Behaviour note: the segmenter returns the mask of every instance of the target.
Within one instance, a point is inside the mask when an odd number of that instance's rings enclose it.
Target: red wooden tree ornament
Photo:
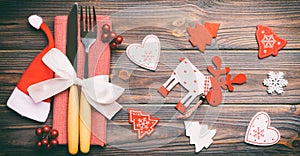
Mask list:
[[[152,118],[152,115],[149,113],[144,113],[142,110],[138,109],[128,109],[129,119],[129,123],[133,124],[132,125],[132,129],[133,131],[138,133],[138,139],[141,139],[146,135],[150,136],[155,130],[155,126],[158,124],[159,120],[159,118]]]

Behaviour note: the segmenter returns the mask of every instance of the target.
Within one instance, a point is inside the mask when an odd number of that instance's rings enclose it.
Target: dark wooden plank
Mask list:
[[[186,57],[190,59],[199,70],[205,74],[208,74],[206,70],[207,65],[211,65],[211,58],[216,55],[222,57],[224,65],[230,66],[232,74],[245,73],[247,76],[247,83],[241,86],[236,86],[234,92],[226,92],[224,95],[224,103],[287,103],[299,103],[300,99],[299,98],[300,93],[299,90],[300,84],[298,80],[300,75],[299,61],[300,55],[296,52],[281,52],[278,57],[273,57],[261,60],[257,59],[257,52],[253,51],[244,52],[238,51],[220,51],[216,52],[210,51],[202,54],[197,51],[181,51],[181,53],[174,52],[161,54],[160,63],[157,70],[153,72],[138,67],[128,60],[126,55],[121,52],[117,58],[112,60],[117,60],[112,62],[112,75],[111,81],[127,89],[121,98],[119,102],[146,103],[154,103],[159,102],[176,103],[186,94],[185,89],[177,85],[165,99],[156,91],[168,78],[179,62],[179,58]],[[281,95],[268,95],[266,91],[266,87],[262,85],[262,81],[266,78],[269,71],[281,71],[285,73],[285,77],[289,82],[288,87],[285,87],[285,92]]]
[[[208,124],[213,129],[217,129],[217,133],[214,138],[214,142],[209,149],[201,151],[201,154],[235,154],[242,153],[252,155],[259,154],[295,154],[300,151],[300,139],[299,135],[300,121],[300,112],[299,105],[290,106],[284,105],[270,105],[260,106],[250,105],[244,106],[222,105],[218,107],[213,107],[206,105],[202,105],[189,120],[198,121],[203,124]],[[108,124],[107,134],[108,144],[104,149],[102,148],[93,147],[90,154],[92,155],[101,154],[120,154],[124,153],[131,154],[138,154],[140,150],[148,154],[165,154],[169,153],[180,154],[194,154],[194,146],[189,144],[189,138],[185,136],[183,121],[175,118],[178,114],[173,105],[166,104],[161,106],[151,105],[124,104],[124,109],[119,112]],[[26,152],[37,152],[34,143],[37,139],[34,133],[34,129],[42,125],[27,119],[22,118],[6,107],[0,107],[1,115],[7,118],[0,118],[0,129],[2,133],[0,135],[0,143],[4,152],[15,154]],[[255,113],[261,111],[269,113],[272,121],[271,125],[277,128],[281,134],[281,140],[277,145],[261,148],[263,147],[254,146],[244,143],[244,135],[250,120]],[[152,113],[154,117],[160,118],[160,122],[155,132],[149,137],[144,138],[143,140],[137,141],[136,134],[131,131],[131,126],[128,122],[127,108],[141,108],[146,112]],[[67,154],[66,146],[62,146],[55,150],[55,154]],[[51,115],[46,124],[51,125]]]
[[[186,57],[190,59],[198,69],[206,75],[208,75],[206,69],[207,65],[212,65],[211,58],[216,55],[222,57],[224,65],[231,67],[231,74],[245,73],[247,76],[247,83],[241,86],[237,85],[234,92],[224,92],[224,104],[248,104],[259,104],[263,103],[268,104],[283,104],[281,103],[291,104],[300,103],[300,85],[299,81],[300,77],[300,55],[299,51],[281,51],[277,57],[271,57],[261,60],[257,58],[257,51],[250,50],[246,51],[224,50],[226,51],[208,51],[204,54],[197,51],[190,50],[180,51],[172,51],[164,50],[161,54],[160,62],[157,70],[152,72],[139,67],[129,61],[123,50],[112,52],[111,67],[111,81],[115,84],[119,85],[127,89],[119,100],[122,103],[177,103],[186,93],[185,89],[177,85],[165,99],[156,91],[169,77],[178,64],[181,57]],[[1,103],[5,103],[24,71],[36,54],[37,53],[7,52],[1,51],[0,60],[0,99]],[[262,85],[262,81],[266,78],[269,71],[279,72],[280,71],[284,72],[285,76],[289,83],[287,87],[285,87],[282,95],[268,95],[266,91],[266,87]]]
[[[198,23],[203,23],[207,21],[222,23],[217,38],[218,49],[257,49],[257,45],[255,35],[256,25],[261,24],[270,26],[279,36],[288,40],[288,43],[285,49],[299,49],[300,32],[298,31],[300,26],[300,2],[291,0],[287,1],[245,1],[241,2],[235,1],[189,1],[188,3],[183,1],[175,2],[169,0],[159,1],[140,2],[128,0],[129,1],[107,1],[93,2],[92,4],[96,6],[97,14],[106,15],[110,15],[113,20],[114,30],[123,36],[126,39],[120,48],[125,48],[128,44],[141,41],[143,37],[149,34],[155,34],[161,39],[163,49],[181,49],[192,48],[188,40],[188,36],[185,32],[181,37],[176,37],[172,35],[172,31],[177,28],[181,31],[185,31],[187,26],[174,27],[173,22],[179,19],[183,19],[187,24],[192,26]],[[41,32],[35,31],[27,22],[27,17],[32,14],[40,14],[53,31],[53,18],[58,15],[66,15],[73,2],[69,1],[21,1],[6,1],[1,3],[0,8],[5,14],[0,15],[0,30],[1,34],[0,39],[0,49],[42,49],[46,44],[46,40]],[[92,3],[79,1],[79,5],[86,5]],[[32,45],[29,48],[28,44]]]

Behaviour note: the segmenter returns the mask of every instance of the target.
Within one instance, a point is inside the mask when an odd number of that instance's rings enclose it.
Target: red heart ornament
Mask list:
[[[288,42],[284,39],[278,37],[269,27],[261,25],[257,25],[256,38],[259,46],[259,50],[258,57],[262,59],[271,55],[276,56],[278,55],[278,51],[284,47],[287,43]]]
[[[261,146],[269,146],[277,143],[280,139],[280,135],[279,131],[275,128],[270,126],[271,121],[269,115],[265,112],[258,112],[251,120],[246,133],[245,138],[245,142],[251,144]]]

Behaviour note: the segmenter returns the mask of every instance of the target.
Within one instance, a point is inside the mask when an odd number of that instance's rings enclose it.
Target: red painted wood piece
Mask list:
[[[272,56],[276,56],[278,55],[278,51],[282,49],[287,43],[287,41],[277,36],[269,27],[261,25],[259,25],[257,26],[256,37],[259,47],[258,57],[262,59],[272,55]]]

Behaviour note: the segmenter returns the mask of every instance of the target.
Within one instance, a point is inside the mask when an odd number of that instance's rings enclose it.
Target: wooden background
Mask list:
[[[178,113],[174,108],[176,104],[187,92],[178,85],[166,98],[162,98],[156,90],[169,76],[178,63],[178,58],[183,56],[187,57],[202,71],[206,74],[206,66],[211,63],[211,58],[215,55],[221,56],[225,65],[231,67],[233,75],[241,72],[247,74],[247,83],[241,86],[236,86],[234,93],[224,93],[225,99],[220,107],[211,107],[205,101],[189,120],[197,121],[208,124],[210,128],[218,130],[213,143],[208,149],[204,149],[200,154],[229,155],[299,155],[300,149],[300,104],[300,2],[295,0],[279,1],[275,0],[265,1],[234,1],[228,0],[220,1],[208,0],[200,1],[152,0],[143,2],[132,0],[110,0],[106,1],[78,1],[79,5],[95,5],[98,15],[110,15],[113,20],[113,29],[124,37],[125,41],[117,50],[112,50],[111,69],[111,82],[126,88],[124,95],[118,100],[124,107],[108,124],[108,144],[104,148],[92,147],[89,155],[99,155],[128,154],[132,155],[175,154],[194,154],[194,145],[189,145],[189,138],[185,136],[183,121],[174,118]],[[40,151],[35,147],[36,138],[34,132],[36,128],[44,125],[21,117],[6,106],[6,102],[26,68],[39,51],[45,47],[47,40],[41,31],[37,31],[28,24],[27,19],[30,14],[39,14],[49,26],[52,31],[54,16],[67,14],[73,2],[69,1],[44,1],[38,0],[30,1],[0,0],[0,13],[0,155],[68,155],[67,146],[60,146],[54,150],[48,152]],[[127,45],[136,42],[140,42],[147,34],[155,34],[160,38],[162,49],[160,63],[156,72],[152,72],[138,67],[131,63],[124,54]],[[244,143],[244,137],[249,121],[259,111],[266,111],[272,119],[271,125],[277,128],[281,134],[281,139],[279,143],[273,146],[265,147],[258,147]],[[287,39],[288,43],[284,49],[280,51],[278,57],[270,57],[260,60],[257,56],[258,48],[255,36],[256,27],[259,23],[269,26],[281,37]],[[188,35],[184,32],[187,25],[192,26],[197,23],[202,23],[206,21],[217,22],[221,24],[215,44],[203,53],[192,47],[188,41]],[[136,134],[131,132],[131,126],[128,122],[127,108],[141,108],[145,111],[153,113],[153,117],[160,117],[160,122],[156,131],[151,137],[147,137],[141,141],[136,141]],[[283,71],[289,83],[282,95],[268,95],[262,81],[266,78],[269,71]],[[52,125],[52,114],[45,124]],[[185,26],[175,26],[181,21],[185,22]],[[173,33],[176,28],[177,33]]]

